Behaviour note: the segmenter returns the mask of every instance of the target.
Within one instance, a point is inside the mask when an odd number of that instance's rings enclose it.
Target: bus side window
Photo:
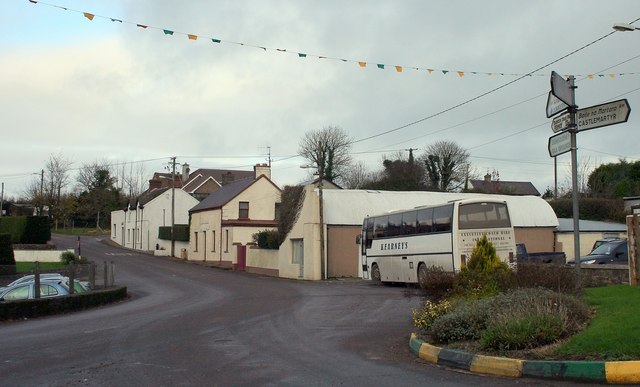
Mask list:
[[[363,244],[363,248],[371,248],[372,244],[372,241],[374,237],[374,218],[370,217],[366,219],[365,228],[365,243]]]
[[[416,233],[416,229],[417,211],[408,211],[410,212],[405,212],[402,217],[402,223],[404,231],[404,235],[412,235]]]
[[[387,236],[388,220],[388,216],[380,216],[382,217],[377,217],[375,218],[374,227],[374,239],[383,238]]]
[[[402,221],[402,213],[397,213],[399,214],[394,214],[390,215],[388,221],[388,225],[387,236],[391,237],[394,236],[400,236],[404,233]]]
[[[431,233],[433,230],[433,208],[426,208],[417,210],[417,234]]]
[[[447,232],[451,231],[452,227],[452,219],[453,205],[448,205],[446,206],[438,207],[434,208],[433,217],[434,221],[433,232]]]

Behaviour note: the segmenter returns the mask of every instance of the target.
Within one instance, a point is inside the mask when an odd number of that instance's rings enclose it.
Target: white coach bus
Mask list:
[[[434,266],[440,267],[447,271],[457,272],[470,256],[477,240],[485,235],[494,246],[499,257],[506,262],[512,262],[515,257],[515,238],[506,201],[498,200],[467,199],[452,201],[438,206],[418,207],[409,210],[395,211],[376,216],[370,216],[364,219],[360,241],[363,278],[381,282],[426,283],[427,268]]]

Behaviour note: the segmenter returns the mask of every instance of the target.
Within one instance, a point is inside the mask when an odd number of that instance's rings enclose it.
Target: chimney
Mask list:
[[[488,174],[484,175],[484,181],[487,183],[491,182],[491,174],[487,173]]]
[[[222,177],[221,185],[223,186],[234,181],[234,176],[231,171],[227,171],[226,173],[222,174],[221,179]]]
[[[269,165],[265,163],[266,164],[255,164],[254,169],[255,179],[257,179],[262,175],[266,176],[269,179],[271,179],[271,173]]]
[[[156,179],[154,175],[154,178],[149,180],[149,189],[156,189],[161,188],[162,184],[163,183],[159,180],[161,179]]]
[[[189,168],[189,164],[185,163],[182,166],[182,184],[185,185],[189,178],[190,169]]]

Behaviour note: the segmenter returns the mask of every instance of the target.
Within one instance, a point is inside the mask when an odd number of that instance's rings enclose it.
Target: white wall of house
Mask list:
[[[203,261],[221,261],[232,264],[237,263],[237,250],[235,245],[239,244],[244,245],[253,242],[253,234],[266,229],[274,229],[265,226],[241,225],[224,225],[225,221],[239,220],[239,202],[249,202],[249,220],[254,221],[275,220],[275,204],[280,202],[280,190],[266,178],[261,178],[231,200],[221,208],[214,209],[192,213],[191,219],[189,249],[188,259]]]
[[[111,239],[122,246],[137,250],[150,251],[155,250],[157,245],[163,247],[170,252],[170,242],[158,239],[159,226],[171,226],[172,196],[171,189],[167,191],[145,204],[143,208],[125,211],[121,210],[112,212]],[[199,202],[186,192],[175,189],[174,224],[188,224],[189,220],[188,215],[188,210]],[[179,257],[180,247],[187,246],[186,242],[176,244],[175,255]]]

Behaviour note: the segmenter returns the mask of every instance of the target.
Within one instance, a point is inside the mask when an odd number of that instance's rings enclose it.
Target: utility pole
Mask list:
[[[38,215],[40,215],[41,216],[43,212],[43,199],[44,199],[43,195],[44,175],[44,171],[42,168],[41,173],[41,179],[40,190],[39,207],[39,211]]]
[[[3,181],[1,185],[2,187],[2,191],[0,197],[0,218],[1,218],[3,214],[4,198],[4,183]]]
[[[172,157],[172,169],[171,182],[172,186],[171,191],[172,189],[171,202],[171,256],[175,258],[175,175],[176,161],[176,157]]]

